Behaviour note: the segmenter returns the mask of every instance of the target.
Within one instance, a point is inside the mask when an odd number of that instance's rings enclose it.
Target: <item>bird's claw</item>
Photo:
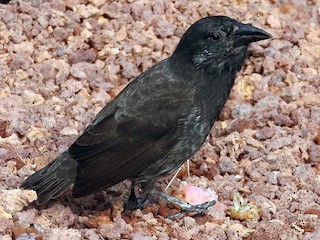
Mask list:
[[[205,214],[205,213],[208,208],[208,207],[212,206],[216,204],[216,201],[214,200],[212,201],[211,201],[196,205],[193,205],[189,204],[188,208],[181,209],[181,211],[177,213],[172,214],[168,216],[167,217],[167,218],[172,219],[181,217],[185,214],[192,212],[196,213],[197,214]]]
[[[142,183],[136,190],[135,186],[136,187],[134,183],[131,188],[131,192],[127,202],[125,206],[125,210],[143,209],[147,203],[152,203],[156,201],[148,196],[150,195],[144,193],[145,191],[149,191],[145,189],[147,189],[151,186],[152,189],[153,187],[153,183],[149,183],[150,185],[150,186],[144,183]]]
[[[183,216],[185,214],[189,213],[204,214],[209,207],[215,205],[216,203],[216,201],[215,200],[206,202],[201,204],[195,205],[193,205],[177,198],[168,194],[164,193],[165,192],[156,191],[155,193],[163,200],[174,204],[180,207],[181,209],[181,211],[177,213],[167,216],[167,218],[172,219]]]

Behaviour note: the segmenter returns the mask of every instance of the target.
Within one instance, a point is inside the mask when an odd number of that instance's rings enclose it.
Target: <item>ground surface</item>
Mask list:
[[[0,239],[235,239],[320,239],[320,91],[320,3],[315,0],[261,1],[242,0],[234,1],[185,0],[177,1],[134,1],[74,0],[41,2],[34,0],[30,2],[14,1],[8,5],[0,5],[0,217]],[[201,187],[217,193],[220,203],[210,208],[206,216],[187,216],[179,219],[171,220],[164,218],[172,210],[154,203],[142,211],[138,210],[128,214],[122,213],[122,205],[126,200],[128,183],[120,184],[104,192],[80,199],[72,199],[69,192],[49,204],[39,207],[30,203],[35,197],[33,192],[16,189],[25,178],[49,162],[72,143],[99,110],[119,92],[129,81],[154,64],[172,53],[179,39],[188,26],[200,18],[210,15],[226,15],[245,22],[249,22],[269,32],[275,37],[271,40],[253,44],[250,49],[250,57],[236,80],[236,84],[220,117],[203,147],[192,160],[190,179],[183,170],[170,189],[173,194],[187,184]],[[243,199],[243,206],[234,209],[235,214],[230,214],[232,205],[239,205]],[[160,185],[165,186],[166,179]]]

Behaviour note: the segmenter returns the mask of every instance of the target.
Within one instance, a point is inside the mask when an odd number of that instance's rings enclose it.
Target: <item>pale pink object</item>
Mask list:
[[[195,205],[202,204],[202,203],[210,201],[215,200],[217,201],[218,197],[216,193],[212,190],[208,188],[207,189],[203,189],[199,187],[188,185],[190,186],[185,186],[182,190],[183,195],[185,199],[184,200],[189,203],[193,205]]]

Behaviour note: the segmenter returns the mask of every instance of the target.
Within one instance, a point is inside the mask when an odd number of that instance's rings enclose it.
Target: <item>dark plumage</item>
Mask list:
[[[60,195],[69,186],[73,184],[73,196],[78,197],[88,195],[116,184],[126,179],[130,179],[135,183],[152,182],[159,177],[175,171],[180,166],[200,148],[215,121],[222,109],[233,85],[236,73],[241,67],[247,55],[248,43],[270,38],[269,34],[248,24],[243,24],[227,17],[221,16],[214,16],[201,19],[191,26],[183,36],[172,56],[160,62],[134,80],[112,101],[103,108],[84,132],[69,149],[44,168],[30,176],[22,183],[22,187],[37,190],[38,198],[37,203],[41,204]]]

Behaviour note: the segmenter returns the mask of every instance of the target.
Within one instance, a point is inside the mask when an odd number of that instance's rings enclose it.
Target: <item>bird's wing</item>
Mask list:
[[[181,95],[181,89],[173,83],[169,83],[172,76],[160,70],[154,69],[153,71],[147,72],[139,78],[126,89],[112,102],[103,109],[97,116],[79,139],[70,147],[69,152],[73,159],[79,162],[78,172],[73,191],[75,196],[80,196],[87,195],[102,189],[113,185],[126,179],[137,177],[140,171],[153,162],[164,158],[171,148],[179,140],[179,128],[183,121],[185,112],[182,108]],[[146,79],[151,79],[149,83],[143,81]],[[168,90],[168,84],[172,86]]]

